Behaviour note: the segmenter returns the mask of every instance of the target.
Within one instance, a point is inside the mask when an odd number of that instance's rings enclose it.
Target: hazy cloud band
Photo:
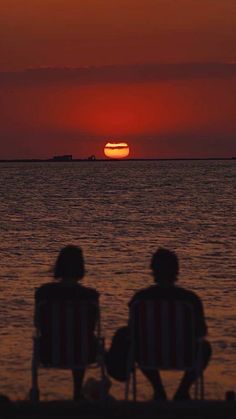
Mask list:
[[[76,82],[77,84],[118,83],[136,83],[175,80],[180,80],[206,78],[229,78],[236,77],[236,63],[183,63],[179,64],[166,64],[144,65],[118,66],[86,67],[82,68],[39,68],[27,69],[23,71],[7,72],[0,72],[0,84],[11,83],[27,83],[31,84],[46,83]]]

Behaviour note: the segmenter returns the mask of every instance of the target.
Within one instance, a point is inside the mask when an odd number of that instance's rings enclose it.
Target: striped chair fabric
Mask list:
[[[36,305],[36,312],[35,321],[37,325],[36,330],[36,335],[33,340],[33,347],[32,366],[31,370],[32,376],[32,383],[30,391],[30,400],[34,402],[39,401],[40,395],[38,380],[38,368],[46,368],[70,369],[72,370],[79,369],[83,370],[92,363],[100,369],[101,377],[101,397],[104,398],[104,381],[105,377],[104,358],[104,340],[100,334],[100,317],[99,308],[96,303],[74,300],[69,300],[65,301],[48,299]]]
[[[39,360],[41,365],[45,368],[52,367],[65,369],[86,367],[91,359],[94,351],[94,327],[96,316],[98,316],[98,311],[97,306],[91,303],[86,303],[70,300],[66,301],[56,300],[49,300],[39,304],[38,308],[39,332]]]
[[[196,361],[195,340],[194,313],[191,305],[184,302],[164,300],[165,301],[147,301],[134,302],[131,313],[131,320],[134,326],[133,331],[135,358],[141,368],[154,368],[166,370],[184,370],[191,369]]]
[[[170,300],[148,300],[134,302],[131,307],[130,314],[130,324],[131,342],[127,365],[127,376],[125,388],[125,399],[128,400],[130,379],[132,378],[133,386],[133,399],[136,400],[136,362],[141,369],[174,370],[194,370],[199,371],[200,365],[201,346],[199,341],[199,350],[196,354],[195,318],[192,305],[185,302]],[[204,390],[203,371],[201,371],[195,386],[195,398],[199,393],[202,400],[204,397]]]

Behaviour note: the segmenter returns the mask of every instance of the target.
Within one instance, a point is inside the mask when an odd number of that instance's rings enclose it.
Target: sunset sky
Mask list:
[[[2,0],[0,4],[0,159],[15,158],[46,158],[60,154],[73,154],[73,158],[85,158],[93,154],[98,158],[104,157],[103,153],[104,145],[109,141],[127,142],[130,147],[130,157],[230,157],[236,154],[236,0],[48,0]]]

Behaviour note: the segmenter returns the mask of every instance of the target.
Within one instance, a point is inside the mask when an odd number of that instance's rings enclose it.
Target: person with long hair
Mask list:
[[[98,304],[99,302],[99,294],[95,289],[86,287],[81,284],[81,280],[84,278],[85,272],[83,254],[81,248],[73,245],[68,245],[61,250],[57,258],[53,271],[54,281],[49,283],[44,284],[39,288],[37,290],[35,294],[36,305],[40,303],[40,301],[54,299],[61,301],[72,300],[87,301]],[[83,370],[72,370],[73,384],[73,400],[79,400],[85,371]],[[95,361],[96,351],[96,341],[94,337],[94,348],[90,348],[90,353],[91,363]],[[40,329],[37,318],[35,318],[35,326]],[[94,316],[94,323],[93,327],[95,328],[96,316]]]

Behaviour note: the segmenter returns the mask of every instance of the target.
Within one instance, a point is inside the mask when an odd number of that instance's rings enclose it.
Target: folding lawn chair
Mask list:
[[[94,365],[100,368],[101,382],[104,383],[105,373],[103,358],[104,341],[100,334],[100,314],[98,305],[87,301],[80,301],[75,299],[67,300],[54,299],[50,298],[41,302],[36,305],[35,317],[36,321],[36,333],[33,339],[32,374],[32,386],[30,392],[30,401],[39,401],[38,368],[48,368],[78,370],[83,370]],[[95,344],[94,334],[96,337],[96,359],[94,364],[91,364],[91,351]],[[101,389],[101,399],[103,396],[103,389]],[[94,322],[96,322],[95,327],[94,331]]]
[[[159,370],[176,370],[185,371],[195,370],[198,377],[195,388],[195,398],[204,398],[204,391],[203,368],[201,367],[202,353],[202,349],[201,340],[196,338],[195,333],[195,322],[194,313],[192,305],[185,302],[169,300],[149,300],[147,301],[138,301],[133,303],[130,310],[130,336],[131,340],[130,349],[127,366],[127,378],[125,386],[125,399],[128,400],[130,379],[132,378],[133,399],[136,400],[137,393],[136,388],[136,366],[142,369]],[[195,341],[199,341],[198,346]]]

